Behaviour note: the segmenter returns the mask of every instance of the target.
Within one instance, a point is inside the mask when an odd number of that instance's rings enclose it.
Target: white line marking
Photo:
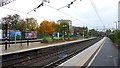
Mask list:
[[[90,68],[89,67],[92,63],[100,51],[103,46],[105,42],[105,41],[104,39],[103,43],[99,49],[90,62],[86,68]]]

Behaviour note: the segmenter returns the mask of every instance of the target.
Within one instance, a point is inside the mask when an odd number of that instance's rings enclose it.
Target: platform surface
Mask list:
[[[94,59],[93,57],[92,55],[91,59],[89,59],[89,62],[86,63],[87,66],[89,63],[91,67],[92,66],[118,66],[118,57],[119,59],[118,52],[119,50],[115,47],[109,38],[106,38],[105,42],[103,46],[99,52]],[[93,58],[93,61],[91,61],[92,60]],[[90,63],[91,63],[92,64],[90,64]],[[88,64],[87,64],[87,63],[88,63]]]
[[[65,67],[67,66],[76,67],[74,66],[78,67],[83,66],[87,66],[89,68],[88,66],[118,66],[118,49],[116,48],[108,37],[104,37],[103,39],[91,46],[75,56],[65,62],[58,66],[58,68],[61,67]]]
[[[9,45],[9,43],[7,47],[9,49],[5,50],[5,45],[0,45],[0,51],[1,49],[0,54],[1,55],[12,53],[24,51],[35,49],[37,49],[47,47],[60,45],[65,44],[76,42],[81,41],[88,40],[86,39],[77,39],[79,40],[69,41],[62,42],[56,43],[49,43],[47,44],[39,42],[33,42],[29,43],[29,46],[27,46],[27,43],[22,43],[22,45],[21,47],[21,43],[17,43],[16,45],[14,44],[10,44],[10,48]],[[91,39],[93,38],[88,38]]]

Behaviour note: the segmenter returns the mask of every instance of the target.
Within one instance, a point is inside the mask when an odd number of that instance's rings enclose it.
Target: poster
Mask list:
[[[37,38],[37,32],[35,31],[26,31],[25,34],[25,38],[32,38],[30,39],[34,38]]]

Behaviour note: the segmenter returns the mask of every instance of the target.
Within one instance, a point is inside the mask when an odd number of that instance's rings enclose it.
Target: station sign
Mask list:
[[[10,39],[14,39],[16,35],[16,39],[21,39],[21,35],[22,36],[20,31],[16,31],[15,33],[15,31],[11,31],[10,34]]]
[[[17,0],[0,0],[0,7],[1,7],[8,4],[13,2]]]

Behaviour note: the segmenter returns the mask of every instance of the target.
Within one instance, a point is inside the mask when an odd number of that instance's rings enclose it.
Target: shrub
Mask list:
[[[117,39],[120,39],[120,31],[119,31],[115,33]]]
[[[87,36],[89,35],[85,36],[85,38],[91,38],[91,36]]]
[[[116,42],[120,47],[120,39],[117,39]]]
[[[68,38],[71,40],[72,40],[76,39],[73,37]]]
[[[42,38],[42,41],[45,42],[52,42],[53,40],[51,36],[47,37]]]
[[[109,34],[109,38],[114,42],[115,42],[116,38],[114,34],[110,35]]]
[[[56,41],[63,40],[62,37],[54,37],[53,40]]]
[[[109,37],[113,42],[118,44],[119,46],[120,44],[120,31],[118,30],[113,34],[109,35]]]

